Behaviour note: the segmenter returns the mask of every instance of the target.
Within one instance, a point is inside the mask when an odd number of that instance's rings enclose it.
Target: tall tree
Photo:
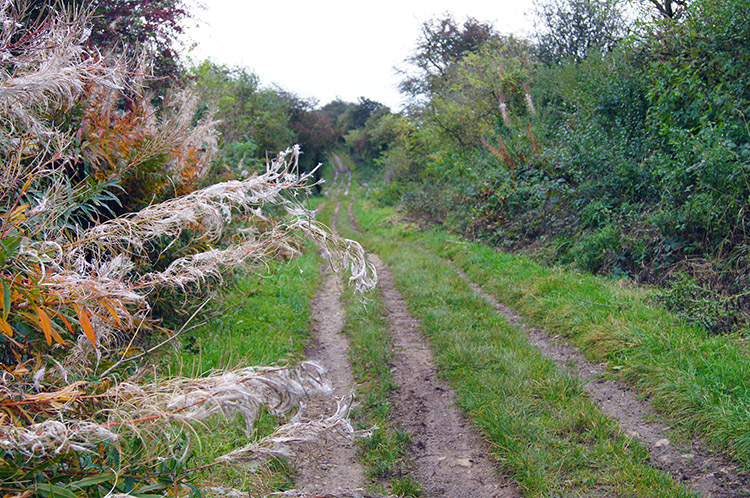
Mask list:
[[[681,17],[688,3],[688,0],[644,0],[655,8],[660,15],[667,19],[673,20]]]
[[[627,24],[622,12],[623,0],[542,0],[536,4],[536,39],[539,58],[547,63],[558,63],[567,59],[579,62],[586,58],[592,51],[607,52],[625,35]]]
[[[424,23],[422,27],[422,31],[416,52],[406,60],[418,70],[416,75],[408,76],[403,80],[400,86],[402,92],[413,97],[431,93],[434,83],[444,76],[447,68],[467,54],[478,51],[485,43],[498,37],[492,25],[480,22],[470,17],[460,26],[451,15],[441,19],[433,19]]]

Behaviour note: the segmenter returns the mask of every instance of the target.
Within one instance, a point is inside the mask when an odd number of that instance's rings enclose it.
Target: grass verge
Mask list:
[[[555,365],[529,344],[521,330],[511,325],[487,303],[477,296],[445,261],[424,247],[433,247],[436,234],[420,234],[392,221],[393,212],[369,208],[365,211],[358,206],[356,214],[365,235],[362,240],[388,263],[413,315],[420,320],[434,350],[439,370],[446,376],[457,391],[457,402],[483,431],[503,472],[517,480],[526,496],[581,496],[604,495],[650,497],[681,497],[694,496],[669,476],[650,467],[648,452],[635,441],[623,435],[615,423],[606,417],[584,393],[577,379],[558,370]]]
[[[202,375],[212,370],[254,365],[294,364],[303,358],[303,350],[308,340],[311,320],[310,304],[319,282],[317,257],[308,250],[305,254],[285,264],[273,264],[263,278],[255,275],[237,277],[233,285],[218,298],[216,307],[229,309],[225,314],[196,329],[183,339],[178,351],[164,359],[164,369],[178,375]],[[196,475],[196,482],[203,488],[220,485],[246,490],[253,496],[263,496],[273,491],[282,491],[294,485],[292,469],[283,461],[274,461],[256,472],[236,466],[211,466]],[[216,458],[247,443],[244,423],[239,416],[232,422],[210,418],[198,432],[200,439],[190,464],[197,468],[211,463]],[[256,425],[256,436],[266,435],[275,429],[279,422],[271,415],[264,415]]]
[[[668,417],[672,426],[685,438],[700,436],[716,450],[726,453],[750,470],[750,385],[747,374],[750,370],[750,356],[746,340],[740,336],[710,335],[702,328],[689,324],[670,313],[653,305],[650,290],[566,270],[542,266],[523,256],[504,254],[478,244],[462,245],[447,243],[445,233],[437,231],[421,239],[432,251],[454,260],[477,283],[528,318],[534,324],[556,334],[566,336],[594,362],[607,362],[619,379],[631,384],[648,398],[657,410]]]

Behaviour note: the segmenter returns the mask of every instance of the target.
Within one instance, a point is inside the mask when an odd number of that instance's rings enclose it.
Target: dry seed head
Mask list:
[[[14,51],[6,50],[0,51],[0,58],[5,69],[0,71],[0,112],[5,118],[18,123],[38,137],[48,139],[57,133],[48,127],[40,117],[46,109],[73,103],[89,83],[105,87],[120,88],[124,86],[126,73],[123,62],[100,54],[93,54],[83,45],[90,31],[86,28],[87,19],[83,16],[73,19],[72,15],[60,15],[48,20],[42,30],[32,26],[27,28],[19,22],[20,14],[11,8],[11,2],[5,2],[0,10],[0,22],[3,28],[0,32],[0,47],[14,47]],[[22,40],[21,46],[16,42]]]
[[[68,420],[64,421],[54,420],[48,420],[43,422],[23,427],[17,427],[6,425],[0,425],[0,447],[7,451],[18,451],[29,457],[39,457],[62,453],[70,449],[82,451],[86,451],[86,447],[104,441],[111,441],[119,438],[116,434],[98,424],[89,421],[77,420]]]
[[[288,423],[281,426],[269,436],[217,458],[216,462],[238,462],[254,464],[256,467],[270,458],[283,457],[289,458],[295,456],[295,448],[305,445],[319,445],[331,443],[333,439],[338,439],[342,438],[350,440],[358,435],[347,418],[353,402],[353,394],[337,401],[337,410],[335,414],[329,417],[316,420],[302,420],[300,413]]]
[[[302,398],[317,393],[330,394],[332,389],[323,367],[313,362],[304,362],[295,367],[251,367],[218,373],[197,379],[183,378],[169,379],[161,383],[146,385],[123,382],[109,390],[103,397],[111,405],[99,413],[109,419],[108,423],[100,424],[87,420],[64,419],[52,420],[23,427],[0,425],[0,448],[9,451],[17,451],[29,457],[41,457],[70,450],[83,451],[102,441],[116,441],[120,433],[129,432],[146,438],[150,430],[168,441],[172,432],[179,432],[181,424],[200,422],[215,413],[230,419],[237,412],[245,419],[248,435],[259,415],[261,405],[278,416],[282,416],[300,405]],[[173,431],[169,422],[176,422],[177,426]],[[303,431],[302,424],[297,423],[297,431]],[[346,424],[339,420],[338,425]]]

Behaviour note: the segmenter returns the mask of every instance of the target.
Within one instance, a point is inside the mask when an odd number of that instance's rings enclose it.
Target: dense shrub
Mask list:
[[[422,72],[410,75],[404,85],[412,99],[404,118],[410,121],[372,150],[391,192],[399,192],[407,208],[434,221],[448,223],[458,230],[510,248],[533,248],[559,262],[574,264],[586,269],[664,284],[682,271],[713,296],[732,296],[735,315],[748,306],[744,291],[750,275],[750,242],[747,231],[750,196],[750,138],[745,115],[750,105],[750,87],[744,74],[750,62],[750,1],[695,0],[675,10],[653,1],[663,10],[641,11],[638,21],[626,27],[615,2],[607,2],[608,20],[590,1],[550,1],[536,45],[487,31],[482,42],[440,59],[439,67],[428,66],[430,41],[464,36],[452,18],[426,26],[452,25],[458,29],[448,32],[426,29],[412,60]],[[716,320],[700,319],[706,327],[723,330],[728,322],[716,306]],[[613,38],[598,28],[611,21],[618,26],[619,37]],[[575,12],[578,30],[574,34],[562,18]],[[563,41],[578,36],[568,53]],[[546,46],[560,40],[558,55]],[[359,147],[366,149],[368,137],[361,134]]]

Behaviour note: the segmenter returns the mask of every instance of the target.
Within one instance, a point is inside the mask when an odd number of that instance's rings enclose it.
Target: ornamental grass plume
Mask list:
[[[530,89],[528,82],[523,83],[524,96],[526,104],[529,114],[533,117],[537,117],[538,113],[533,101],[531,94]]]
[[[512,120],[511,120],[504,94],[500,93],[497,98],[499,107],[504,124],[508,127],[512,127]]]
[[[77,16],[71,11],[63,12],[30,29],[21,22],[22,11],[14,7],[12,0],[3,0],[0,4],[0,62],[3,68],[0,72],[0,111],[5,121],[2,126],[4,135],[15,127],[20,127],[32,133],[42,144],[59,136],[59,130],[52,128],[43,116],[54,109],[73,105],[93,80],[99,85],[120,90],[126,86],[126,69],[124,59],[114,57],[110,54],[95,54],[85,47],[85,43],[91,32],[86,26],[87,20],[86,16]]]
[[[84,231],[73,242],[55,241],[56,246],[67,248],[46,264],[51,270],[45,283],[50,291],[89,310],[100,310],[95,315],[116,318],[122,327],[133,326],[148,312],[148,294],[159,287],[170,286],[185,290],[190,285],[199,285],[209,279],[218,278],[229,269],[242,265],[261,266],[280,252],[295,252],[301,235],[315,243],[336,268],[346,268],[351,272],[350,281],[358,293],[374,289],[377,277],[373,265],[367,261],[360,243],[334,235],[314,219],[314,213],[303,208],[295,198],[309,189],[313,172],[296,176],[299,147],[295,146],[281,153],[269,164],[265,173],[246,179],[219,183],[185,195],[94,226]],[[238,218],[257,224],[258,230],[243,230],[241,240],[224,249],[212,249],[175,259],[163,271],[138,274],[133,260],[144,256],[149,243],[166,238],[175,241],[188,229],[196,240],[204,244],[219,241],[231,223]],[[268,207],[283,208],[287,213],[286,218],[277,219],[267,212]],[[110,303],[109,309],[101,310],[102,302]],[[98,335],[91,345],[103,343]]]
[[[295,456],[295,450],[304,445],[321,445],[328,444],[330,439],[342,438],[351,440],[357,436],[368,436],[369,432],[355,431],[348,419],[354,397],[350,395],[337,401],[337,411],[329,417],[316,420],[312,419],[302,420],[301,411],[288,423],[281,426],[270,435],[231,452],[218,458],[216,462],[224,462],[261,463],[271,458],[286,457],[290,458]]]
[[[193,422],[202,421],[214,414],[220,414],[227,418],[239,413],[244,421],[248,438],[253,432],[253,427],[263,408],[276,417],[282,417],[301,404],[302,399],[315,393],[331,394],[332,389],[323,367],[315,362],[303,362],[292,368],[266,367],[247,367],[224,372],[216,372],[200,378],[172,378],[155,384],[141,385],[125,382],[108,391],[117,410],[108,417],[127,417],[120,420],[108,422],[107,426],[132,424],[136,421],[166,418],[174,422]]]
[[[229,269],[243,265],[262,266],[280,252],[294,252],[302,235],[314,242],[336,267],[347,267],[351,273],[350,281],[359,292],[371,290],[376,282],[374,267],[365,259],[363,249],[357,242],[335,236],[314,219],[314,214],[302,207],[296,197],[309,190],[312,173],[296,175],[299,148],[295,146],[283,152],[269,164],[265,173],[247,179],[224,182],[100,223],[81,231],[71,241],[69,232],[58,230],[55,237],[51,231],[45,232],[46,239],[33,239],[26,237],[14,263],[21,266],[37,280],[42,301],[55,301],[58,318],[66,324],[67,330],[52,316],[44,320],[47,326],[42,328],[48,344],[67,345],[65,337],[71,330],[70,317],[77,321],[91,348],[79,343],[78,353],[84,354],[106,345],[116,331],[131,331],[147,318],[150,306],[147,296],[158,288],[168,286],[183,289],[219,277]],[[229,226],[240,221],[250,224],[252,229],[241,231],[242,239],[225,248],[211,248],[175,259],[162,271],[141,272],[148,252],[163,240],[179,241],[181,235],[189,231],[194,241],[204,246],[220,242]],[[286,218],[277,218],[268,209],[286,210]],[[41,304],[37,309],[39,314],[51,315]],[[69,307],[71,313],[60,313],[59,306]],[[14,228],[23,230],[27,217]],[[159,249],[163,253],[170,248],[169,244]],[[75,363],[84,358],[78,354]]]

